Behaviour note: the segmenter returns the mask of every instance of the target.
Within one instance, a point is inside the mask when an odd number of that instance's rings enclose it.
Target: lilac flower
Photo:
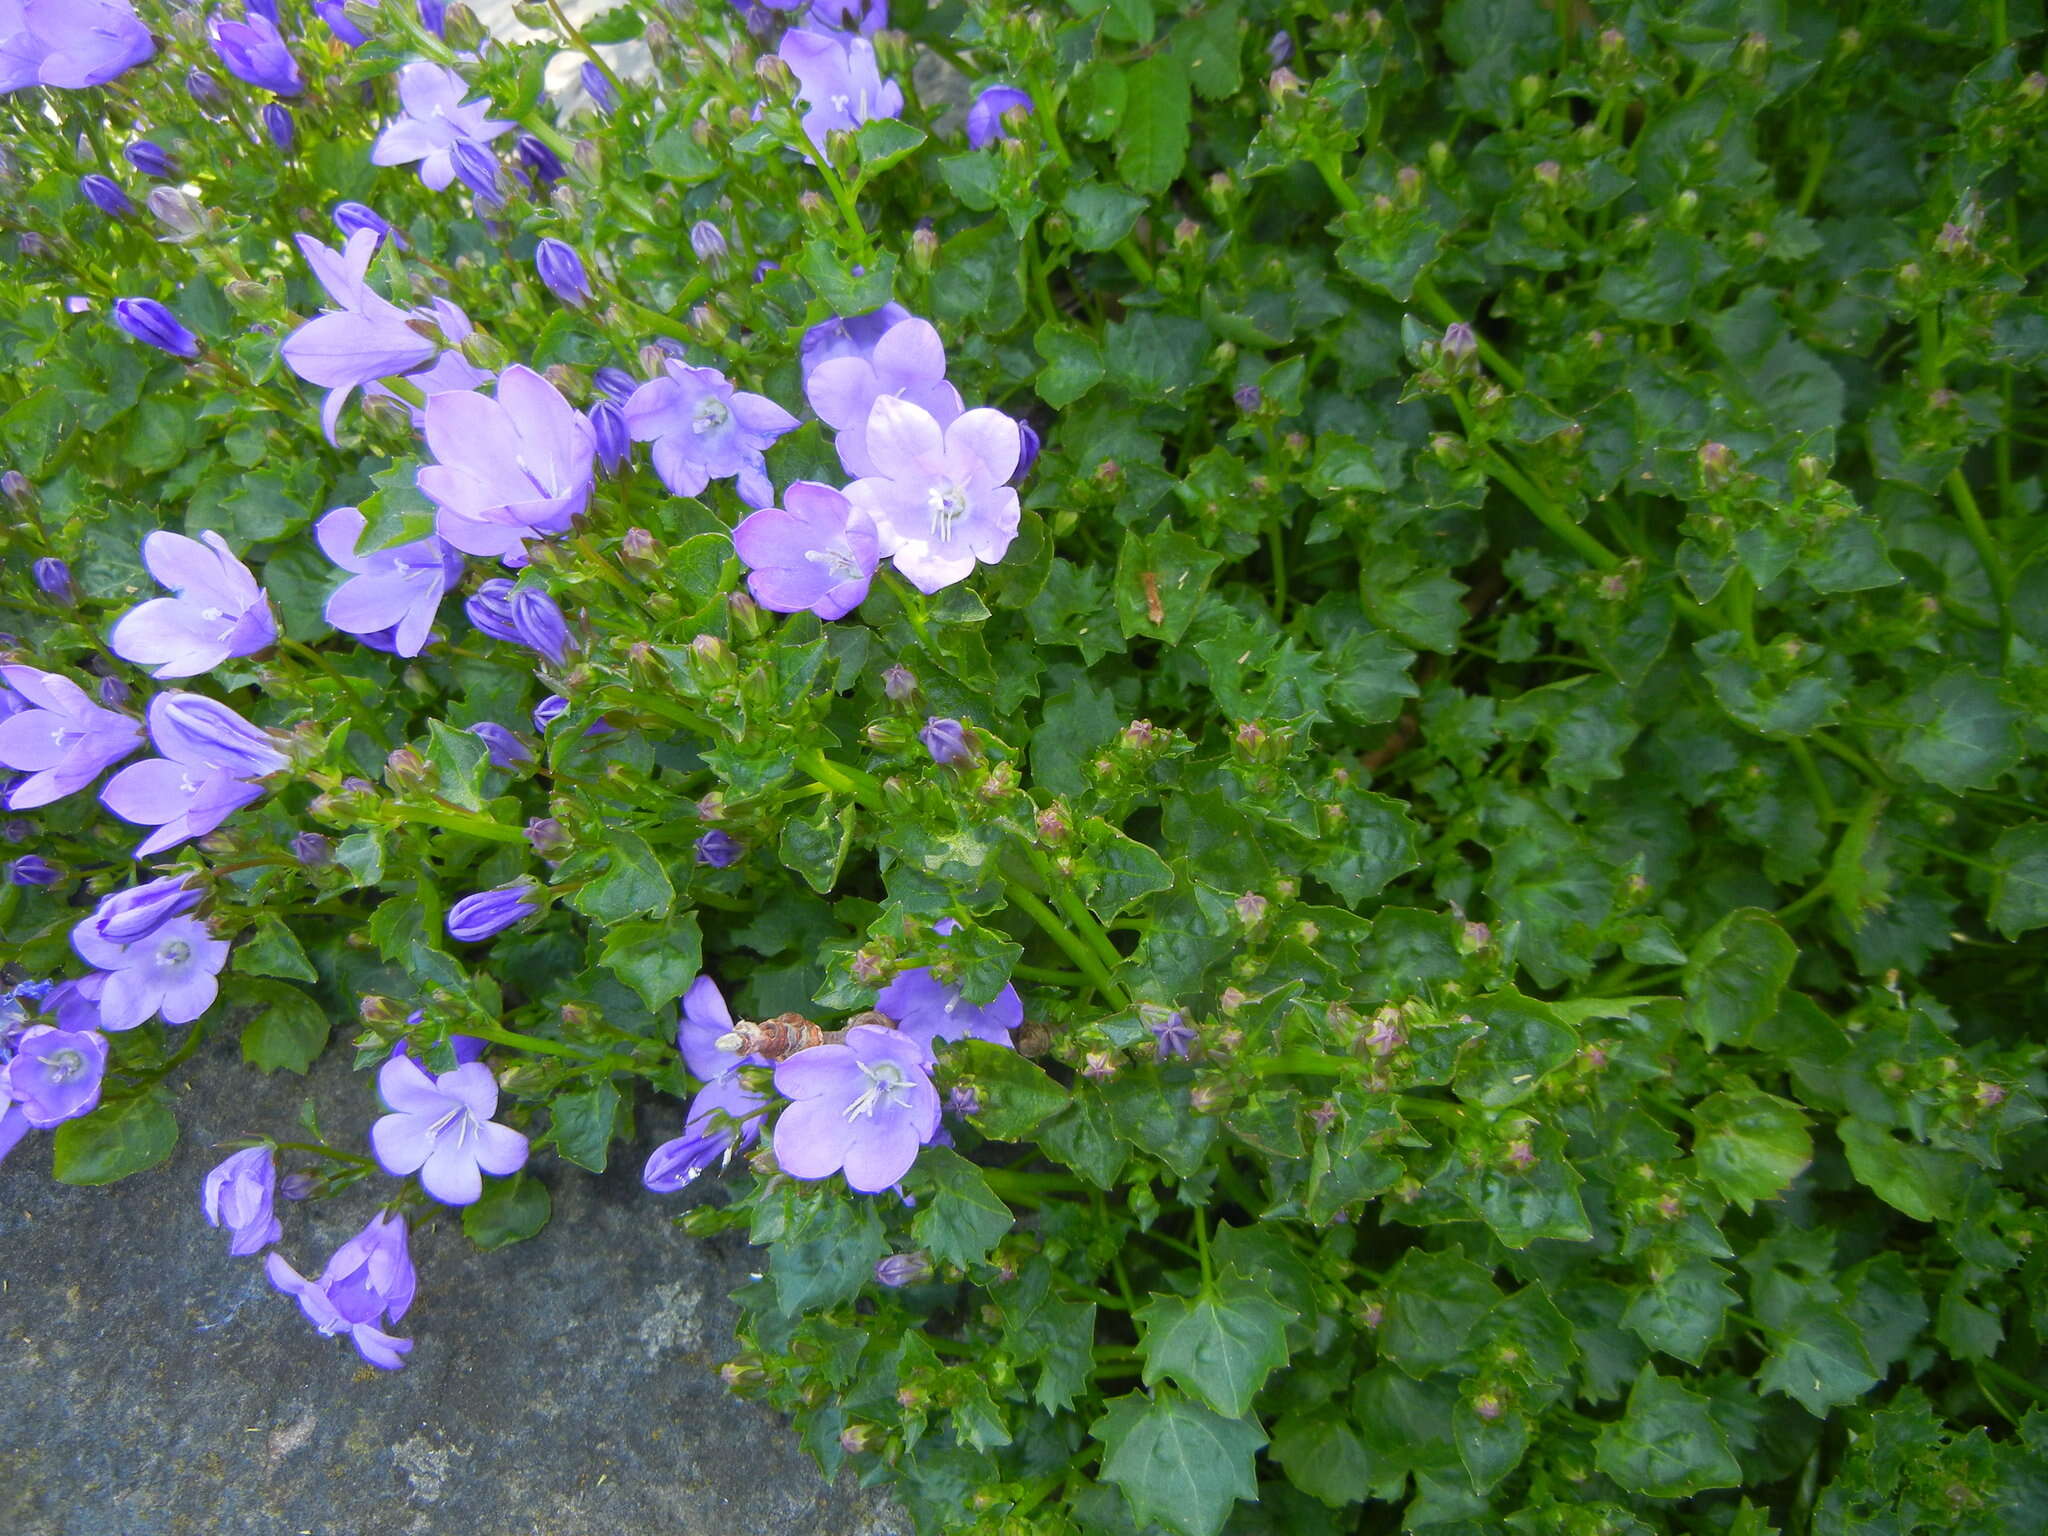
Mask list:
[[[497,206],[504,201],[499,186],[499,164],[495,155],[485,144],[466,139],[458,139],[449,150],[450,161],[456,177],[469,188],[481,205],[488,208]]]
[[[1270,38],[1266,46],[1266,53],[1273,68],[1277,69],[1285,66],[1293,56],[1294,42],[1290,33],[1284,30],[1278,30]]]
[[[934,763],[944,766],[969,762],[974,758],[974,750],[965,728],[959,720],[947,717],[930,717],[919,731],[919,738]]]
[[[920,1149],[940,1127],[940,1100],[924,1070],[925,1048],[901,1032],[858,1024],[847,1031],[844,1044],[826,1044],[802,1050],[775,1067],[775,1087],[792,1102],[774,1128],[774,1152],[780,1170],[799,1179],[821,1179],[843,1169],[849,1187],[865,1194],[889,1189],[909,1171]]]
[[[50,988],[41,1001],[41,1012],[44,1017],[54,1020],[57,1028],[70,1031],[96,1029],[100,1023],[100,1010],[95,996],[103,980],[102,973],[95,972],[88,976],[60,983]]]
[[[331,563],[354,574],[329,596],[323,613],[334,628],[360,636],[390,631],[392,651],[399,656],[415,657],[426,644],[443,595],[461,577],[463,559],[436,535],[363,554],[356,553],[366,522],[358,508],[342,507],[327,513],[315,527],[315,539]]]
[[[536,731],[543,735],[568,711],[569,703],[565,697],[551,694],[540,701],[532,712],[532,720]]]
[[[184,1024],[200,1017],[211,1007],[218,994],[217,974],[226,962],[230,944],[212,937],[202,920],[187,916],[169,918],[139,940],[128,943],[110,942],[97,931],[94,918],[87,918],[72,929],[72,945],[80,957],[104,973],[97,997],[102,1028],[115,1032],[128,1030],[160,1014],[167,1024]]]
[[[514,365],[498,379],[494,399],[473,391],[451,391],[433,396],[427,403],[425,434],[437,462],[418,471],[418,488],[437,504],[437,530],[447,542],[465,553],[504,558],[508,564],[523,563],[524,540],[565,530],[587,505],[593,479],[594,434],[588,420],[572,408],[550,382],[528,368]]]
[[[148,709],[149,733],[161,756],[130,765],[107,782],[100,801],[124,821],[158,828],[134,849],[138,858],[208,833],[239,808],[261,797],[263,790],[253,781],[286,768],[288,760],[271,746],[268,736],[223,704],[195,694],[173,691],[156,695]]]
[[[451,350],[443,351],[429,367],[406,375],[406,380],[426,399],[448,392],[476,390],[493,382],[496,375],[487,370],[479,369],[451,345]],[[415,432],[423,432],[425,425],[425,406],[405,401]],[[381,381],[365,386],[365,396],[398,399]],[[443,340],[450,339],[444,327]]]
[[[70,678],[20,665],[0,666],[0,701],[18,697],[23,706],[0,717],[0,765],[30,775],[12,788],[5,801],[10,809],[32,809],[68,796],[87,785],[107,767],[137,750],[143,741],[140,725],[130,716],[99,706]]]
[[[187,876],[175,875],[154,880],[104,897],[86,922],[100,940],[116,946],[134,944],[150,936],[167,921],[190,912],[203,898],[204,892],[190,884]]]
[[[536,270],[542,281],[558,300],[572,307],[579,307],[588,302],[590,295],[589,281],[580,256],[574,247],[564,241],[551,237],[539,240],[534,257]]]
[[[445,922],[448,935],[460,942],[477,942],[493,936],[540,911],[535,889],[529,882],[516,883],[471,894],[456,901],[447,912]]]
[[[1005,115],[1016,109],[1030,115],[1036,108],[1029,93],[1015,87],[1000,85],[983,90],[967,113],[966,132],[970,146],[978,151],[991,143],[1013,137],[1003,122]]]
[[[402,374],[434,359],[440,348],[411,325],[411,316],[368,287],[367,272],[383,237],[373,229],[363,227],[350,235],[340,253],[302,233],[296,240],[334,307],[299,327],[283,344],[280,355],[299,377],[329,390],[322,412],[323,431],[331,444],[340,413],[352,390],[392,375]]]
[[[105,1038],[95,1030],[68,1030],[39,1024],[23,1031],[14,1044],[13,1054],[0,1069],[0,1097],[12,1100],[30,1127],[46,1130],[91,1111],[98,1103],[109,1049]]]
[[[946,1111],[964,1119],[981,1114],[982,1106],[978,1091],[973,1085],[961,1083],[954,1086],[947,1096]]]
[[[712,828],[701,834],[694,844],[694,858],[699,865],[716,869],[728,868],[742,858],[744,847],[721,828]]]
[[[367,35],[346,17],[346,0],[314,0],[313,8],[337,39],[346,47],[354,50],[368,40]],[[364,4],[374,7],[379,4],[379,0],[363,0]]]
[[[900,1033],[918,1043],[929,1063],[934,1042],[972,1038],[1004,1046],[1012,1045],[1012,1032],[1023,1023],[1023,1005],[1014,985],[1007,984],[992,1002],[981,1006],[968,1002],[958,988],[940,982],[929,968],[919,967],[904,971],[878,994],[876,1009],[896,1021]],[[953,932],[955,925],[950,918],[935,926],[943,934]]]
[[[802,129],[811,146],[822,153],[828,132],[853,129],[870,120],[897,117],[905,105],[902,91],[894,81],[883,81],[879,75],[874,47],[864,38],[794,29],[783,37],[778,55],[797,80],[799,101],[808,108],[802,116]]]
[[[188,359],[198,356],[200,348],[197,339],[166,306],[154,299],[139,297],[117,299],[112,306],[112,317],[119,328],[135,339],[177,357]]]
[[[599,391],[610,400],[622,404],[628,401],[638,386],[638,381],[622,368],[607,365],[598,368],[593,372],[592,382]]]
[[[133,204],[119,184],[103,174],[93,173],[81,178],[79,185],[81,194],[103,214],[110,218],[124,218],[134,214]]]
[[[691,227],[689,238],[693,252],[699,260],[713,267],[714,271],[722,268],[728,256],[728,245],[724,235],[717,225],[707,220],[697,220]]]
[[[859,32],[869,35],[888,27],[888,0],[812,0],[804,25],[814,30],[820,27]]]
[[[46,887],[55,883],[62,877],[63,870],[38,854],[28,854],[13,860],[7,867],[8,883],[22,887]]]
[[[124,0],[0,0],[0,95],[39,84],[64,89],[79,89],[105,84],[153,55],[156,47],[149,31]]]
[[[460,143],[485,144],[516,126],[512,122],[490,119],[490,100],[462,101],[468,85],[455,70],[424,61],[414,61],[400,70],[398,88],[404,115],[382,131],[371,152],[371,162],[382,167],[420,161],[420,179],[430,190],[445,190],[456,175],[454,149]]]
[[[42,557],[33,562],[32,575],[39,590],[61,603],[68,605],[75,604],[76,594],[71,571],[66,561],[52,557]]]
[[[928,410],[892,394],[876,400],[866,433],[866,449],[877,471],[848,485],[847,498],[874,520],[883,550],[912,584],[930,594],[967,577],[977,563],[999,560],[1016,534],[1020,513],[1017,492],[1006,483],[1016,468],[1022,444],[1016,421],[990,408],[972,409],[943,427]]]
[[[260,114],[266,132],[278,150],[287,155],[292,152],[296,141],[296,129],[294,117],[289,109],[278,103],[273,102],[265,105]]]
[[[230,1257],[250,1256],[282,1237],[282,1227],[272,1211],[277,1182],[274,1157],[270,1146],[258,1146],[237,1151],[211,1169],[202,1183],[202,1207],[209,1226],[227,1228],[231,1234]]]
[[[610,78],[592,62],[586,61],[581,65],[580,76],[582,86],[600,113],[608,115],[615,111],[617,106],[617,92]]]
[[[765,1057],[740,1055],[720,1048],[717,1041],[732,1029],[732,1016],[714,980],[701,974],[686,992],[682,1002],[677,1047],[691,1073],[704,1084],[689,1106],[683,1135],[654,1149],[643,1173],[644,1186],[664,1194],[684,1188],[710,1166],[754,1144],[760,1136],[762,1118],[759,1112],[770,1102],[767,1095],[747,1085],[738,1073],[741,1066],[767,1066]]]
[[[515,150],[518,160],[531,171],[536,180],[543,188],[567,176],[566,167],[554,150],[538,137],[530,133],[522,133],[515,142]]]
[[[625,407],[626,421],[634,441],[653,441],[653,464],[665,487],[678,496],[698,496],[712,479],[735,478],[739,497],[751,507],[764,507],[773,500],[773,488],[767,476],[763,454],[779,436],[798,426],[797,419],[764,396],[735,390],[729,380],[715,369],[670,361],[665,376],[639,386]]]
[[[345,241],[359,231],[367,230],[377,237],[379,245],[387,238],[392,238],[402,250],[406,242],[381,215],[367,205],[352,201],[343,201],[336,204],[332,211],[332,219]]]
[[[225,68],[235,77],[278,95],[296,95],[302,90],[302,80],[294,58],[273,21],[258,12],[252,12],[239,21],[227,21],[216,14],[209,21],[209,32],[216,52]]]
[[[930,1278],[934,1272],[930,1257],[922,1251],[898,1254],[892,1254],[877,1262],[873,1273],[878,1283],[891,1288],[897,1288],[922,1283]]]
[[[114,676],[100,678],[95,691],[100,703],[111,708],[117,708],[129,702],[132,696],[132,691],[124,680]]]
[[[587,414],[592,428],[596,456],[608,475],[616,475],[625,467],[631,455],[631,438],[621,406],[610,399],[601,399],[593,404]]]
[[[465,1063],[441,1075],[427,1073],[407,1055],[390,1058],[378,1072],[379,1094],[391,1112],[372,1124],[369,1141],[381,1167],[396,1177],[418,1172],[425,1192],[445,1205],[469,1205],[481,1197],[483,1172],[502,1177],[518,1172],[528,1160],[528,1137],[492,1120],[498,1102],[498,1085],[489,1068],[480,1062]]]
[[[1194,1030],[1189,1026],[1183,1013],[1176,1010],[1148,1026],[1155,1037],[1157,1061],[1163,1062],[1171,1058],[1187,1058],[1197,1038]]]
[[[838,433],[835,444],[847,474],[857,477],[878,473],[866,445],[866,430],[876,400],[887,393],[922,407],[942,428],[960,417],[963,407],[958,391],[945,379],[946,361],[942,340],[934,327],[922,319],[908,318],[887,329],[867,354],[836,357],[819,363],[805,376],[806,397],[815,413]]]
[[[546,591],[538,588],[522,588],[512,592],[509,605],[511,625],[518,642],[539,654],[557,667],[565,666],[569,652],[576,646],[560,607]]]
[[[879,557],[877,534],[872,520],[837,490],[817,482],[799,481],[786,488],[782,507],[766,507],[745,518],[733,531],[734,548],[748,569],[748,588],[757,603],[770,611],[788,613],[809,610],[825,621],[840,618],[860,604],[867,595]]]
[[[158,679],[190,677],[210,670],[228,658],[251,655],[276,643],[277,630],[267,595],[217,532],[205,529],[198,540],[160,529],[146,536],[140,549],[150,574],[175,596],[148,600],[124,614],[111,631],[109,646],[123,659],[152,668]]]
[[[347,1335],[363,1360],[384,1370],[399,1370],[414,1341],[391,1337],[379,1324],[395,1325],[410,1307],[416,1291],[416,1275],[407,1250],[405,1221],[400,1217],[380,1212],[356,1235],[336,1250],[317,1279],[306,1279],[275,1252],[265,1261],[268,1278],[279,1291],[295,1298],[308,1321],[325,1336]]]
[[[506,771],[533,761],[532,753],[513,733],[497,723],[486,721],[468,726],[469,732],[485,742],[491,763],[496,768]]]

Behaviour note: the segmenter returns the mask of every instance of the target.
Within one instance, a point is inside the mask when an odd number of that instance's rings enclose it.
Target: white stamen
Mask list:
[[[966,491],[956,483],[949,482],[931,487],[926,495],[932,536],[938,542],[950,542],[953,529],[968,510]]]
[[[837,580],[845,581],[859,578],[863,573],[860,565],[853,557],[849,549],[841,545],[831,548],[805,550],[803,557],[807,562],[826,568]]]
[[[872,1117],[881,1108],[902,1106],[910,1102],[911,1084],[899,1067],[889,1061],[870,1064],[862,1061],[859,1067],[867,1079],[867,1085],[863,1092],[845,1108],[844,1117],[849,1121],[864,1117]]]
[[[714,397],[701,400],[692,413],[691,429],[694,434],[701,435],[721,429],[731,417],[730,409],[721,401]]]

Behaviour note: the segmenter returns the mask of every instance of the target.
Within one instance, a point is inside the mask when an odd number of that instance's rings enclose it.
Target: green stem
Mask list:
[[[1078,987],[1091,984],[1089,978],[1080,972],[1023,964],[1014,964],[1011,969],[1013,977],[1048,985],[1068,987]]]
[[[1976,1362],[1986,1374],[2012,1390],[2024,1393],[2036,1402],[2048,1404],[2048,1390],[2029,1381],[2025,1378],[1989,1359]]]
[[[398,804],[391,807],[401,822],[431,826],[472,836],[482,840],[506,843],[523,843],[526,839],[524,831],[482,816],[453,810],[409,804]]]
[[[602,74],[616,92],[622,91],[622,83],[606,61],[600,56],[571,19],[565,14],[557,0],[546,0],[547,7],[562,33]]]
[[[1951,473],[1945,484],[1961,517],[1967,534],[1984,568],[1995,597],[2001,641],[2001,659],[2010,653],[2013,637],[2011,609],[2012,582],[2010,569],[1999,553],[1974,494],[1959,469]]]
[[[1499,452],[1489,444],[1480,450],[1494,477],[1544,523],[1552,532],[1600,570],[1609,571],[1619,566],[1621,560],[1598,539],[1570,517],[1569,513],[1553,502]]]
[[[1266,529],[1270,560],[1273,574],[1273,610],[1275,622],[1284,625],[1288,601],[1288,577],[1281,530],[1277,523],[1270,523]]]
[[[366,1155],[348,1152],[317,1143],[286,1141],[276,1141],[271,1144],[278,1150],[303,1152],[327,1157],[335,1160],[372,1167],[378,1167],[374,1159]]]
[[[1072,933],[1056,913],[1020,882],[1005,875],[1004,884],[1011,901],[1022,909],[1080,969],[1101,995],[1115,1007],[1128,1006],[1128,999],[1092,950]]]
[[[281,637],[279,643],[282,649],[308,662],[334,682],[349,699],[354,708],[354,716],[350,724],[360,725],[387,755],[393,748],[393,743],[374,716],[369,703],[355,688],[353,681],[340,672],[319,652],[291,638]]]
[[[1114,969],[1122,964],[1124,958],[1095,917],[1068,882],[1058,877],[1044,853],[1034,845],[1025,844],[1025,852],[1040,880],[1052,894],[1055,901],[1105,966]]]
[[[1208,1226],[1205,1209],[1197,1204],[1193,1209],[1193,1224],[1204,1291],[1214,1289],[1214,1274],[1209,1249]]]

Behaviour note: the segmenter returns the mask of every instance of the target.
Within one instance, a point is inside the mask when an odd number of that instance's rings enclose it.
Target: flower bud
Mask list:
[[[875,1279],[884,1286],[895,1288],[921,1283],[931,1277],[934,1269],[929,1255],[920,1251],[889,1255],[877,1263],[874,1270]]]
[[[913,674],[899,663],[890,667],[884,672],[882,680],[885,696],[893,702],[906,702],[919,690],[917,680]]]
[[[33,512],[40,505],[40,496],[34,484],[20,470],[10,469],[0,474],[0,494],[14,510],[25,512]]]
[[[928,276],[935,268],[940,246],[939,236],[929,221],[922,221],[913,232],[908,249],[907,258],[913,272],[921,276]]]
[[[394,749],[386,758],[384,775],[386,782],[394,791],[403,792],[425,788],[432,775],[432,770],[425,760],[410,745]]]
[[[1727,484],[1734,476],[1736,469],[1736,456],[1726,445],[1718,442],[1709,442],[1698,448],[1697,457],[1703,480],[1710,489],[1717,489]]]
[[[708,220],[698,220],[690,227],[689,238],[693,253],[716,273],[722,272],[728,260],[729,250],[725,236],[717,225]]]
[[[70,567],[63,560],[52,557],[42,557],[33,562],[32,571],[35,584],[44,594],[67,606],[75,605],[76,595]]]
[[[957,765],[971,762],[976,754],[967,729],[959,720],[946,717],[930,717],[919,733],[919,737],[934,763],[942,765]]]
[[[308,868],[324,867],[332,862],[332,844],[326,836],[310,831],[302,831],[294,836],[289,843],[291,855],[301,865]]]
[[[536,270],[542,281],[559,301],[572,307],[580,307],[588,303],[591,296],[589,280],[579,253],[565,241],[550,237],[542,239],[536,247],[534,258]]]
[[[458,2],[446,5],[442,13],[441,37],[457,52],[475,52],[482,46],[488,35],[482,23],[468,4]],[[544,19],[539,25],[544,28],[550,24]]]
[[[133,204],[118,183],[103,174],[93,173],[80,178],[79,189],[82,195],[106,217],[118,219],[128,217],[134,212]]]
[[[7,877],[10,884],[20,887],[45,887],[55,884],[63,875],[63,868],[36,854],[26,854],[12,861],[7,867]]]
[[[744,853],[744,846],[721,828],[713,827],[700,835],[694,844],[694,858],[699,865],[714,869],[726,869],[737,863]]]

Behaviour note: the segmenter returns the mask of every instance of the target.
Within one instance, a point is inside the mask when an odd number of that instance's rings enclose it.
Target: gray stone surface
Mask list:
[[[0,1170],[0,1533],[13,1536],[581,1536],[588,1532],[714,1536],[910,1536],[908,1524],[884,1498],[825,1485],[780,1418],[730,1397],[714,1373],[731,1344],[729,1291],[745,1279],[751,1254],[742,1241],[690,1239],[666,1220],[680,1207],[638,1187],[639,1148],[600,1178],[537,1156],[555,1217],[539,1238],[492,1254],[477,1254],[450,1219],[413,1238],[419,1297],[397,1332],[417,1339],[407,1369],[391,1375],[362,1366],[346,1343],[320,1338],[262,1276],[261,1259],[233,1259],[198,1210],[200,1184],[222,1138],[265,1132],[287,1140],[309,1083],[283,1074],[265,1078],[238,1064],[231,1043],[212,1042],[185,1068],[180,1147],[166,1166],[107,1189],[69,1189],[48,1179],[48,1137],[32,1136]],[[309,1273],[373,1212],[382,1178],[330,1201],[284,1206],[282,1253]],[[330,1135],[364,1127],[374,1111],[369,1077],[354,1077],[334,1050],[310,1083]],[[672,1135],[682,1116],[672,1105],[649,1130]]]

